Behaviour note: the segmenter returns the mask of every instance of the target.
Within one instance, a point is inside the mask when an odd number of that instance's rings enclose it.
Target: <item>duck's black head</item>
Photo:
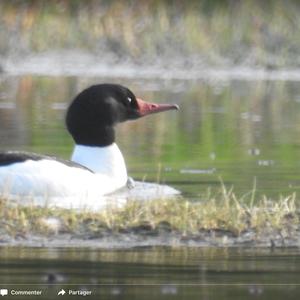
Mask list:
[[[149,114],[156,113],[173,109],[178,109],[178,106],[173,104],[159,104],[149,103],[137,98],[128,88],[115,84],[100,84],[89,87],[75,97],[68,109],[66,117],[66,125],[76,144],[94,146],[106,146],[112,144],[115,139],[114,127],[117,123],[136,119]]]

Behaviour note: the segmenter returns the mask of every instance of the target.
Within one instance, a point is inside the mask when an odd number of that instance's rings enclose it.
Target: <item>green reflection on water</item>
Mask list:
[[[194,198],[206,192],[208,188],[214,189],[219,187],[220,178],[229,186],[233,185],[236,192],[242,194],[251,190],[256,177],[257,192],[271,196],[291,193],[299,190],[299,161],[300,103],[299,96],[300,88],[297,82],[239,81],[217,81],[213,82],[176,80],[163,82],[121,79],[62,77],[28,77],[5,78],[1,83],[0,115],[1,129],[0,127],[1,149],[22,149],[61,156],[68,159],[72,150],[72,141],[65,128],[64,122],[65,108],[75,95],[90,84],[102,82],[118,82],[128,86],[139,96],[150,101],[178,103],[182,109],[178,112],[169,112],[147,117],[134,122],[129,122],[119,125],[117,131],[117,141],[125,157],[130,175],[137,179],[145,179],[151,181],[159,179],[182,190],[188,196]],[[7,108],[7,102],[13,105]]]

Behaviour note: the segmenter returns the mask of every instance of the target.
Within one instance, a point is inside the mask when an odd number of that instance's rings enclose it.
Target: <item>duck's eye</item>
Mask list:
[[[127,98],[128,102],[131,103],[132,102],[132,98],[128,97]]]

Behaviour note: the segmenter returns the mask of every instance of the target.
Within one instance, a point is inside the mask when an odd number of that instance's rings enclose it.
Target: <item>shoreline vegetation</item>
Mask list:
[[[300,46],[298,10],[299,12],[300,2],[290,0],[284,1],[183,1],[146,0],[138,1],[72,1],[62,0],[50,2],[46,1],[26,0],[28,1],[1,1],[0,6],[0,39],[7,42],[0,44],[0,61],[5,65],[6,60],[16,61],[49,52],[65,52],[67,58],[69,49],[91,54],[95,63],[107,63],[115,66],[122,62],[131,65],[139,65],[160,66],[164,68],[204,69],[210,67],[230,68],[240,66],[273,70],[284,68],[296,69],[300,66],[299,50]]]
[[[298,247],[300,243],[300,214],[297,206],[295,194],[285,197],[281,197],[277,202],[262,196],[261,200],[255,199],[255,190],[238,199],[232,190],[228,190],[222,185],[220,193],[213,195],[208,194],[200,201],[192,202],[183,198],[169,199],[160,199],[148,201],[129,200],[124,207],[109,206],[104,210],[99,212],[79,211],[55,208],[13,205],[3,198],[0,202],[0,245],[11,245],[67,247],[77,246],[84,247],[125,248],[139,246],[181,246],[254,247]]]

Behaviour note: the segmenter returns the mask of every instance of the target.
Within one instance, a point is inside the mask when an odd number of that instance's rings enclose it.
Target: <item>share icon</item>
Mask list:
[[[64,289],[61,289],[58,293],[58,295],[64,295],[66,293]]]

